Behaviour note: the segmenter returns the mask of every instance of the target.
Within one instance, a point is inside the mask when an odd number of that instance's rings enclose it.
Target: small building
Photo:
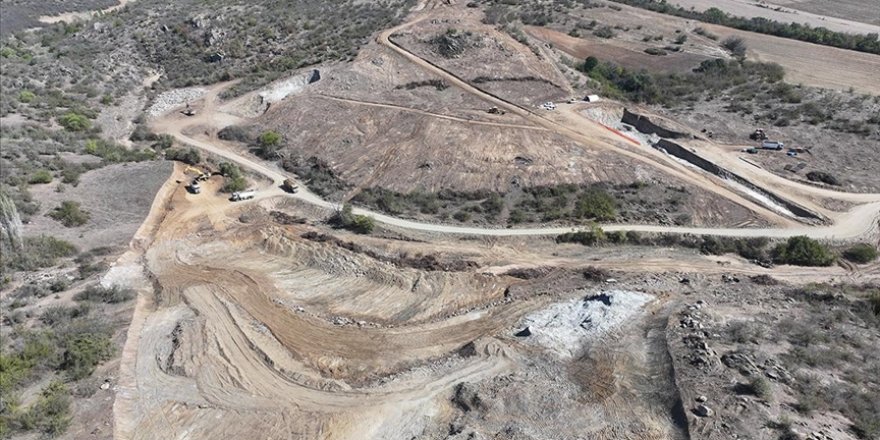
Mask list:
[[[600,101],[600,97],[597,95],[586,95],[584,99],[585,102],[596,102]]]

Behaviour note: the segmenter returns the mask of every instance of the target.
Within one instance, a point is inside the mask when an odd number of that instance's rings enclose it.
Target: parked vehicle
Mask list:
[[[248,191],[237,192],[233,193],[230,198],[230,201],[240,201],[252,199],[255,197],[256,191],[254,190],[246,190]]]

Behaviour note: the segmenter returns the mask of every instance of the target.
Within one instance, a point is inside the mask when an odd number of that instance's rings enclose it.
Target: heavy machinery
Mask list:
[[[768,138],[765,132],[762,128],[758,128],[749,136],[751,140],[762,141],[768,139]]]
[[[246,190],[248,191],[235,192],[232,194],[229,200],[234,202],[237,201],[249,200],[254,198],[257,190]]]
[[[207,181],[212,175],[208,172],[202,171],[201,169],[190,166],[187,166],[184,171],[186,173],[192,173],[196,175],[194,182],[195,181]]]
[[[298,186],[293,180],[288,178],[289,179],[285,179],[282,185],[282,189],[287,192],[291,193],[295,193],[298,192]]]
[[[497,114],[502,115],[506,114],[506,111],[498,108],[497,106],[493,106],[489,108],[488,113],[493,114]]]
[[[198,180],[193,180],[191,184],[187,187],[189,191],[193,194],[200,194],[201,190]]]

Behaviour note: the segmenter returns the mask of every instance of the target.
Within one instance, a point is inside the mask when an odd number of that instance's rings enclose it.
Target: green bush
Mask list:
[[[878,256],[877,249],[872,245],[865,243],[859,243],[845,250],[842,255],[846,259],[852,262],[860,264],[865,264],[875,260]]]
[[[75,299],[79,301],[83,301],[100,302],[112,304],[128,301],[135,297],[134,291],[130,289],[124,289],[114,285],[108,288],[98,285],[93,285],[76,294]]]
[[[266,131],[259,136],[257,142],[257,153],[260,157],[269,158],[275,154],[281,146],[281,136],[279,133],[272,131]]]
[[[18,98],[18,100],[23,103],[31,103],[36,97],[33,93],[27,90],[23,90],[19,93]]]
[[[86,116],[76,112],[71,111],[58,118],[58,123],[66,129],[66,130],[74,132],[79,132],[87,130],[91,127],[91,121]]]
[[[188,148],[184,149],[176,148],[170,148],[165,151],[165,158],[168,160],[179,161],[191,165],[195,165],[201,162],[202,158],[200,152],[194,148]]]
[[[587,246],[600,244],[606,241],[607,238],[604,231],[600,227],[593,225],[587,230],[583,230],[575,232],[562,234],[556,237],[556,243],[578,243]]]
[[[153,159],[155,155],[154,153],[146,150],[131,150],[122,145],[109,141],[101,139],[90,139],[85,142],[84,151],[88,154],[96,156],[101,158],[108,162],[114,163],[129,162],[136,162]]]
[[[780,264],[789,264],[803,266],[830,266],[834,261],[835,257],[827,248],[817,241],[804,236],[796,236],[788,239],[787,242],[777,245],[773,251],[773,261]]]
[[[111,340],[107,335],[98,333],[85,333],[72,336],[66,340],[61,366],[67,373],[68,377],[72,380],[77,380],[90,376],[98,364],[110,358],[113,353],[113,346]]]
[[[351,205],[345,204],[342,209],[335,214],[330,220],[330,223],[337,227],[347,229],[359,234],[368,234],[372,232],[375,227],[375,222],[373,218],[365,215],[357,215],[353,214]]]
[[[56,207],[48,216],[60,222],[66,227],[75,227],[84,225],[90,218],[90,213],[82,209],[78,202],[70,201],[63,201],[60,206]]]
[[[598,189],[590,189],[582,194],[579,198],[575,206],[574,215],[579,218],[583,218],[592,219],[598,221],[605,221],[614,219],[617,215],[616,208],[616,203],[613,197],[605,191]]]
[[[39,430],[48,437],[55,437],[65,432],[71,422],[71,400],[70,393],[66,385],[60,381],[54,380],[43,389],[37,401],[25,411],[15,416],[13,422],[20,430],[27,431]]]
[[[28,184],[47,184],[52,182],[53,177],[50,171],[44,169],[40,169],[35,172],[28,177]]]

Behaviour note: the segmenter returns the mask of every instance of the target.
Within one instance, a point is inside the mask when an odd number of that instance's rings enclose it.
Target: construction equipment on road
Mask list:
[[[193,194],[200,194],[201,190],[198,180],[193,180],[191,184],[187,187],[188,191]]]
[[[246,190],[248,191],[235,192],[232,194],[229,200],[234,202],[237,201],[249,200],[254,198],[257,190]]]
[[[497,114],[502,115],[506,114],[506,111],[498,108],[497,106],[493,106],[489,108],[488,113],[493,114]]]
[[[288,178],[289,179],[285,179],[282,185],[282,189],[287,192],[291,193],[295,193],[298,192],[298,186],[293,180]]]
[[[784,143],[779,141],[764,140],[761,144],[761,148],[767,150],[782,150],[784,147]]]
[[[182,113],[187,116],[194,116],[195,114],[195,112],[191,107],[189,103],[188,104],[187,102],[186,107],[181,113]]]
[[[760,141],[766,140],[767,136],[765,132],[762,128],[758,128],[752,133],[749,136],[751,140]]]
[[[542,104],[542,107],[543,109],[551,111],[556,109],[556,107],[555,103],[549,101]]]

